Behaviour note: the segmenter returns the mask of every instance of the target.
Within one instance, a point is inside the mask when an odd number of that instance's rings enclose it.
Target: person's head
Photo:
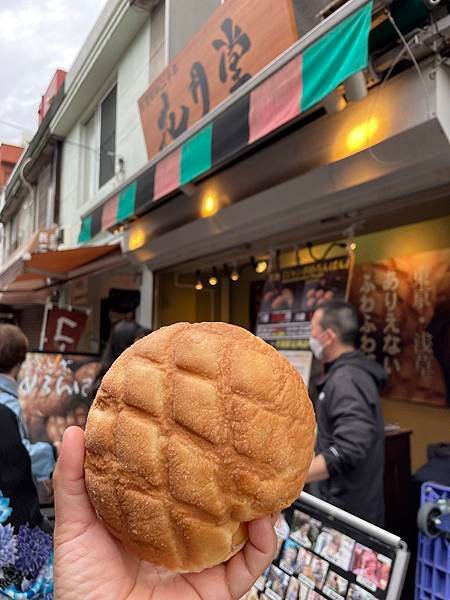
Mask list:
[[[122,320],[115,324],[111,331],[108,341],[101,360],[101,366],[92,385],[89,393],[89,397],[92,402],[100,385],[103,377],[118,357],[129,347],[136,341],[151,333],[151,330],[140,325],[134,321]]]
[[[344,301],[328,301],[319,306],[314,313],[311,322],[311,329],[310,346],[316,358],[321,359],[327,362],[334,360],[344,353],[355,349],[357,342],[359,330],[359,323],[357,309],[351,304]]]
[[[28,340],[24,333],[17,326],[6,324],[0,324],[0,373],[9,375],[16,378],[20,369],[21,364],[25,359],[28,348]]]
[[[150,330],[143,327],[134,321],[123,320],[115,324],[111,331],[110,337],[106,348],[102,363],[108,369],[117,358],[129,347],[137,340],[150,333]]]

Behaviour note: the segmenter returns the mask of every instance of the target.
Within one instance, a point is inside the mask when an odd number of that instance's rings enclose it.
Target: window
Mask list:
[[[97,191],[115,176],[116,154],[116,87],[114,87],[94,111],[84,124],[82,138],[82,142],[84,149],[84,172],[83,176],[84,194],[80,195],[81,204],[93,200]]]
[[[115,173],[116,128],[116,87],[114,87],[101,104],[100,109],[100,141],[99,154],[100,158],[99,163],[99,187],[101,187],[111,179]]]
[[[95,111],[84,125],[83,146],[84,144],[84,175],[83,179],[84,183],[84,198],[81,194],[79,197],[82,204],[87,201],[91,201],[94,197],[96,191],[97,165],[97,117],[97,111]]]

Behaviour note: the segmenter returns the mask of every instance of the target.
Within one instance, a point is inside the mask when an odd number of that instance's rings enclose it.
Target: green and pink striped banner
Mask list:
[[[245,151],[261,139],[271,135],[281,127],[293,121],[320,102],[348,78],[367,67],[368,61],[368,39],[371,25],[372,1],[368,3],[341,22],[246,95],[238,99],[202,129],[161,160],[153,161],[139,177],[92,212],[83,218],[78,243],[85,243],[100,231],[113,228],[119,224],[147,211],[159,201],[174,193],[182,186],[206,176],[208,172]]]

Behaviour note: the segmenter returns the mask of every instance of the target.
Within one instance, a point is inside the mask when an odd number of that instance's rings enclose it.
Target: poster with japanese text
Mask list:
[[[264,286],[261,303],[257,319],[256,334],[279,350],[308,350],[309,346],[308,341],[310,333],[310,321],[314,310],[327,300],[343,300],[347,298],[348,286],[352,260],[348,255],[281,270],[270,274]]]
[[[149,159],[151,159],[221,102],[238,89],[297,40],[298,34],[291,0],[229,0],[216,9],[211,17],[186,46],[161,73],[139,100],[140,115]]]
[[[450,249],[444,249],[370,263],[361,264],[356,267],[351,288],[351,300],[360,310],[362,321],[360,330],[361,336],[361,348],[367,355],[383,364],[389,376],[388,387],[384,397],[450,408]]]
[[[260,337],[283,353],[300,374],[307,386],[311,375],[312,354],[309,348],[310,322],[314,310],[327,300],[342,300],[347,298],[352,260],[349,255],[298,266],[271,273],[264,286],[256,324],[256,335]]]
[[[98,358],[94,356],[80,354],[76,355],[57,353],[29,352],[19,374],[19,400],[30,441],[47,441],[53,443],[61,441],[64,430],[71,425],[85,426],[90,404],[90,389],[100,366]]]

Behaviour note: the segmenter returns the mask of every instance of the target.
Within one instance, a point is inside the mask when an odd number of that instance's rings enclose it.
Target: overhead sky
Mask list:
[[[37,113],[40,100],[57,68],[69,69],[107,0],[26,0],[0,0],[0,142],[21,144],[31,139],[38,126]],[[8,123],[19,127],[12,127]]]

